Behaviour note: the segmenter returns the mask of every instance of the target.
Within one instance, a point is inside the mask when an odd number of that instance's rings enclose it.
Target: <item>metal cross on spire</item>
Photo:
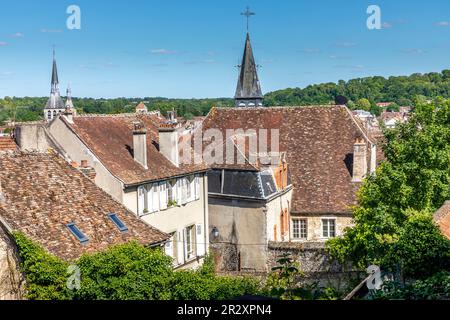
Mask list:
[[[250,9],[248,5],[246,8],[246,11],[241,13],[241,15],[246,16],[247,20],[247,33],[249,30],[249,20],[251,16],[255,15],[255,13],[250,11]]]

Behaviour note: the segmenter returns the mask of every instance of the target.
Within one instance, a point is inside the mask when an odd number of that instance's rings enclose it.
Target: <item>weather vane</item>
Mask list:
[[[249,29],[249,20],[251,16],[255,15],[255,13],[250,11],[250,9],[248,5],[246,8],[246,11],[241,13],[241,15],[246,16],[247,20],[247,32]]]

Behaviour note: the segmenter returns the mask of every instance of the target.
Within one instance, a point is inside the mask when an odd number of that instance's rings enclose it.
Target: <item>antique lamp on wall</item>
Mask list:
[[[218,228],[214,226],[212,229],[212,234],[215,239],[217,239],[219,236],[219,232]]]

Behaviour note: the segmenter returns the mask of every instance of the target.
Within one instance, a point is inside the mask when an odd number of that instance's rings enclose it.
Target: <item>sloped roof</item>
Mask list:
[[[76,259],[84,253],[90,253],[102,250],[112,245],[124,243],[132,240],[136,240],[143,244],[148,245],[159,243],[168,239],[168,235],[145,223],[112,198],[81,173],[55,154],[7,152],[1,152],[0,157],[0,180],[4,201],[0,202],[0,216],[13,230],[22,232],[41,245],[52,254],[67,260]],[[81,244],[72,234],[67,227],[68,223],[76,223],[77,227],[90,239],[87,243]],[[116,213],[126,226],[129,231],[121,233],[108,217],[108,213]]]
[[[191,173],[207,170],[207,167],[202,165],[181,165],[177,167],[168,160],[158,149],[159,140],[158,127],[163,125],[163,119],[154,114],[123,114],[117,115],[79,116],[73,118],[73,124],[68,123],[63,117],[61,118],[87,146],[111,173],[127,185],[132,185],[150,181],[162,180],[172,177],[184,175]],[[148,169],[144,168],[134,160],[132,151],[133,147],[133,123],[138,121],[142,122],[147,130],[147,153]]]
[[[312,106],[308,107],[241,108],[213,108],[203,123],[203,130],[214,128],[220,129],[225,137],[226,129],[269,129],[278,129],[280,140],[280,152],[286,152],[286,159],[294,188],[291,210],[294,213],[348,213],[351,205],[355,204],[356,200],[355,194],[360,184],[352,182],[351,170],[354,144],[356,138],[364,134],[354,120],[350,112],[343,106]],[[270,152],[271,139],[269,131],[268,138],[268,147]],[[234,169],[226,164],[225,169]],[[236,166],[235,170],[242,169]]]
[[[0,137],[0,151],[17,150],[17,146],[13,138],[9,137]]]
[[[438,225],[443,235],[449,239],[450,241],[450,201],[446,201],[442,207],[434,214],[434,220]]]

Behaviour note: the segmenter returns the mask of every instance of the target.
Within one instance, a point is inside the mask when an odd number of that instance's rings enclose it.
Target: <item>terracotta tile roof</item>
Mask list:
[[[156,244],[168,239],[168,235],[145,223],[99,188],[89,179],[55,154],[4,152],[0,154],[0,182],[2,187],[3,199],[0,203],[0,217],[14,230],[22,232],[45,248],[51,253],[68,260],[75,259],[84,253],[90,253],[104,249],[111,245],[124,243],[134,239],[146,245]],[[70,232],[66,225],[73,222],[90,240],[82,245]],[[108,217],[108,213],[116,213],[126,226],[129,231],[121,233]]]
[[[350,112],[343,106],[313,106],[311,107],[237,108],[213,108],[203,123],[203,129],[214,128],[220,129],[225,136],[226,129],[279,129],[280,141],[280,151],[286,152],[286,158],[294,189],[291,211],[295,213],[348,213],[351,205],[355,204],[356,199],[355,194],[360,184],[353,183],[350,168],[355,139],[363,133],[354,120]],[[268,144],[271,144],[269,135]]]
[[[443,235],[449,239],[450,241],[450,201],[446,201],[442,207],[434,214],[434,219],[435,221],[438,225]]]
[[[9,137],[0,137],[0,151],[15,150],[17,150],[17,146],[13,138]]]
[[[163,155],[159,152],[158,147],[159,140],[158,127],[164,125],[164,119],[152,114],[121,114],[123,115],[87,116],[78,116],[73,118],[74,124],[70,124],[63,117],[62,119],[78,136],[112,174],[122,181],[127,185],[137,184],[149,181],[165,179],[195,172],[208,170],[206,166],[182,165],[179,168],[174,165]],[[147,149],[148,169],[145,169],[135,161],[132,154],[133,142],[133,123],[138,121],[142,122],[145,126],[147,130]]]

